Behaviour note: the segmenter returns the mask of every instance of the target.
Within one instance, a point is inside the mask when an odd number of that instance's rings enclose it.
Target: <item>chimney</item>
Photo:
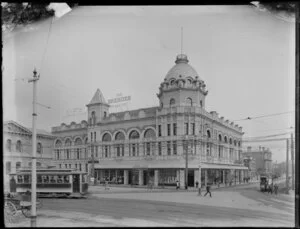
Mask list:
[[[247,152],[251,152],[251,146],[248,146],[247,148]]]

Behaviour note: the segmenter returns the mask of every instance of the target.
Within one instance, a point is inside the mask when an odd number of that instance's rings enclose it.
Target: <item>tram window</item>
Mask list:
[[[50,183],[56,183],[55,176],[50,176]]]
[[[42,177],[43,176],[39,175],[37,177],[37,183],[42,183]]]
[[[69,183],[69,176],[65,175],[67,176],[64,176],[64,183]]]
[[[57,183],[63,183],[63,179],[62,176],[58,176]]]
[[[18,183],[23,183],[23,177],[20,175],[17,176]]]
[[[29,179],[29,175],[24,175],[24,183],[30,183]]]
[[[47,176],[43,176],[43,183],[49,183],[49,177]]]

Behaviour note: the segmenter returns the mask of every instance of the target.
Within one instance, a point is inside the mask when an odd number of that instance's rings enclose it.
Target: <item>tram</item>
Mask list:
[[[36,191],[38,197],[84,197],[88,190],[88,184],[87,173],[74,170],[70,169],[44,168],[37,168],[36,175],[37,173],[37,186]],[[27,192],[31,192],[31,168],[24,168],[19,170],[14,174],[10,174],[10,191],[18,193],[23,194]]]

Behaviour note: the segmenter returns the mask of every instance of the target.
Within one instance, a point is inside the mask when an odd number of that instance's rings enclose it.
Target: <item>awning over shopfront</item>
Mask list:
[[[185,160],[181,159],[183,160],[144,160],[128,161],[124,160],[120,161],[100,161],[99,163],[95,164],[95,169],[172,169],[170,168],[179,169],[184,169],[185,167]],[[225,164],[203,163],[201,163],[201,168],[206,169],[229,169],[248,170],[248,167]],[[199,167],[199,161],[197,160],[192,160],[188,162],[188,168],[191,169],[198,169]]]

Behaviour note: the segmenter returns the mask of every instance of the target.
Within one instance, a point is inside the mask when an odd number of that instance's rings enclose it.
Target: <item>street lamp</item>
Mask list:
[[[185,162],[186,160],[185,169],[185,188],[187,191],[188,187],[188,135],[185,135],[185,143],[186,151],[185,149],[186,153],[186,158]]]

